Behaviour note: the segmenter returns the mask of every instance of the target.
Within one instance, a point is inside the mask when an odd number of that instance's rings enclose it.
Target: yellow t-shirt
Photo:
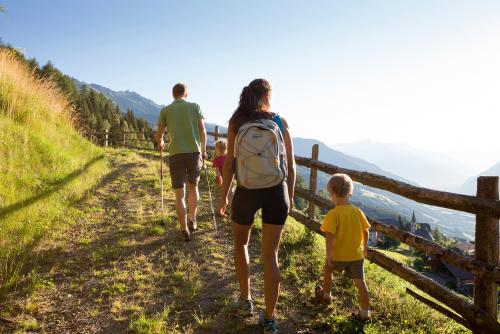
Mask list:
[[[370,226],[363,212],[358,208],[350,204],[345,205],[339,205],[327,213],[320,228],[321,232],[333,234],[334,238],[333,243],[333,252],[332,257],[333,261],[355,261],[363,258],[362,252],[363,248],[363,230],[368,230]]]

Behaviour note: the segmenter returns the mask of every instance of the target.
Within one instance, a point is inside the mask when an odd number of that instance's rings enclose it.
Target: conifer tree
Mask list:
[[[6,49],[14,54],[18,60],[25,64],[37,77],[44,79],[50,80],[56,84],[59,88],[68,98],[76,110],[77,124],[78,129],[81,134],[89,138],[93,138],[96,132],[101,132],[107,129],[111,131],[110,140],[116,143],[122,139],[122,134],[125,128],[131,131],[144,131],[149,133],[147,138],[153,138],[152,130],[148,123],[143,119],[137,119],[132,110],[128,110],[124,114],[114,102],[102,94],[97,92],[86,85],[79,87],[76,83],[74,79],[58,70],[50,61],[41,67],[38,63],[35,58],[27,59],[22,52],[8,45],[3,44],[0,39],[0,49]]]

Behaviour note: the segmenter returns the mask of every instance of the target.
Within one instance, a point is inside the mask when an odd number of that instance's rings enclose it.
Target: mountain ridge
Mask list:
[[[331,145],[333,147],[356,157],[373,162],[382,168],[398,175],[404,178],[409,179],[425,187],[449,191],[456,191],[463,183],[474,171],[457,160],[440,153],[419,149],[407,144],[399,143],[384,143],[366,140],[350,143],[339,143]]]
[[[459,189],[460,192],[464,194],[471,195],[475,195],[477,188],[476,190],[477,181],[476,181],[479,176],[499,176],[500,174],[500,162],[499,162],[482,172],[477,175],[471,177],[467,179],[464,183]]]

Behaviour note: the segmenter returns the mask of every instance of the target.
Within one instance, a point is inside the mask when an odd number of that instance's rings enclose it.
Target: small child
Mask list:
[[[340,273],[345,270],[346,276],[353,279],[359,295],[360,310],[352,315],[361,320],[371,320],[370,300],[364,276],[363,263],[367,253],[368,230],[370,226],[363,212],[348,201],[353,191],[353,182],[347,174],[335,174],[328,180],[327,189],[331,195],[331,200],[335,204],[335,208],[329,211],[324,219],[320,229],[325,234],[326,246],[326,261],[323,278],[323,287],[317,286],[315,292],[316,298],[323,303],[329,303],[331,299],[332,272]]]
[[[214,143],[215,149],[215,158],[213,161],[213,165],[215,169],[216,173],[216,184],[219,186],[223,185],[222,184],[222,175],[225,159],[226,161],[227,149],[227,140],[225,139],[219,139]]]
[[[223,169],[226,158],[227,152],[227,139],[219,139],[214,143],[215,149],[215,158],[213,161],[213,167],[215,168],[216,176],[215,180],[220,189],[222,185],[222,181]],[[233,196],[233,187],[229,187],[228,199],[230,203]],[[219,196],[215,197],[219,199]]]

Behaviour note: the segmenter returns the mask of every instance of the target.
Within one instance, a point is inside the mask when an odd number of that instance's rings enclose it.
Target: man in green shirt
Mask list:
[[[158,127],[155,140],[160,144],[160,149],[164,148],[163,134],[166,127],[169,138],[169,166],[172,184],[175,192],[176,202],[176,209],[181,231],[186,241],[191,240],[190,231],[197,230],[196,217],[197,206],[199,197],[198,186],[203,160],[206,156],[206,130],[203,122],[204,118],[198,104],[184,101],[188,94],[186,84],[178,83],[173,88],[173,102],[161,110],[158,120]],[[185,199],[186,195],[185,187],[186,181],[188,185],[187,208]]]

